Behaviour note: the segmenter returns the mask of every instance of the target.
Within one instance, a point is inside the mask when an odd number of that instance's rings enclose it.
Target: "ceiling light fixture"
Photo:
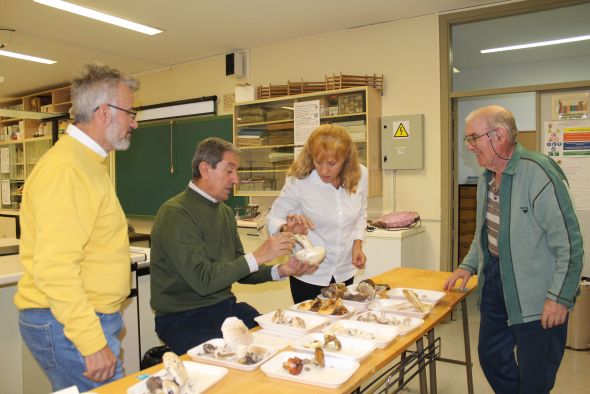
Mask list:
[[[46,64],[53,64],[57,63],[56,61],[38,57],[8,51],[0,49],[0,56],[4,56],[25,60],[41,63]]]
[[[545,41],[517,45],[502,47],[481,50],[480,53],[484,54],[488,53],[492,53],[506,51],[522,49],[537,47],[553,45],[589,40],[590,40],[590,35],[586,35],[582,36],[578,36],[560,39]]]
[[[161,30],[157,29],[121,18],[117,17],[101,12],[60,0],[33,0],[34,2],[45,5],[93,19],[125,28],[149,35],[154,35],[164,32]]]

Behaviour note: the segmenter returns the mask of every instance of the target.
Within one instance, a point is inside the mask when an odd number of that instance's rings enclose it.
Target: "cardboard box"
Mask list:
[[[256,87],[254,86],[236,86],[235,89],[235,102],[237,103],[241,102],[254,101],[256,98]]]

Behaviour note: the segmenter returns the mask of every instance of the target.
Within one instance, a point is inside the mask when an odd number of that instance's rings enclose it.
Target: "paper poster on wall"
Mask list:
[[[9,173],[10,169],[10,168],[9,164],[10,160],[9,148],[5,147],[6,148],[0,148],[0,172],[3,173]]]
[[[584,120],[579,120],[575,121],[559,121],[545,122],[542,142],[543,144],[543,152],[558,162],[568,179],[570,193],[578,211],[584,210],[585,211],[590,210],[590,170],[590,121]]]
[[[578,119],[587,119],[589,116],[590,93],[574,93],[572,94],[558,94],[552,96],[552,119],[555,120]]]
[[[553,158],[572,157],[590,157],[590,121],[554,121],[552,122],[545,122],[543,141],[543,153]]]
[[[314,100],[312,101],[298,102],[294,103],[294,141],[295,145],[303,145],[313,130],[320,126],[320,104],[319,100]]]
[[[574,202],[576,210],[590,210],[590,188],[590,158],[571,158],[567,157],[559,160],[559,163],[568,180],[570,193]]]
[[[11,205],[10,181],[11,180],[2,180],[1,185],[2,204],[5,205]]]

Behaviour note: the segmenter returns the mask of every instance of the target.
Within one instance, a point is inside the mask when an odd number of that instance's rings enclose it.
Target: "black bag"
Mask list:
[[[164,353],[172,350],[166,345],[151,348],[146,352],[142,358],[140,365],[141,370],[148,368],[161,363]]]

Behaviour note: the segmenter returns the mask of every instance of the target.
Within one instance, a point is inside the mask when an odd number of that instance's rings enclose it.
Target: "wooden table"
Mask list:
[[[435,360],[457,363],[466,366],[468,392],[473,393],[472,369],[468,325],[466,299],[475,289],[477,282],[475,275],[469,281],[465,291],[454,290],[449,292],[433,309],[420,327],[405,335],[397,338],[386,348],[377,350],[360,363],[360,367],[347,382],[336,389],[329,389],[316,386],[305,385],[268,377],[260,369],[250,372],[245,372],[230,368],[228,374],[210,389],[210,393],[228,393],[253,394],[275,392],[299,394],[306,391],[317,393],[339,393],[362,392],[360,387],[374,381],[383,369],[398,357],[405,358],[409,354],[418,355],[415,359],[420,365],[420,386],[422,392],[426,393],[426,365],[430,379],[430,393],[437,393]],[[463,330],[465,349],[465,361],[448,360],[436,356],[434,349],[437,341],[434,337],[434,328],[447,317],[459,303],[462,307]],[[388,283],[392,288],[399,287],[415,288],[441,291],[446,280],[450,273],[406,268],[398,268],[372,278],[377,283]],[[127,388],[138,382],[138,375],[153,373],[163,368],[161,364],[92,390],[97,393],[125,393]],[[408,349],[415,344],[417,349],[407,354]],[[427,346],[423,346],[423,338],[426,338]],[[184,354],[183,359],[189,360],[188,356]],[[399,385],[396,379],[395,385]]]

